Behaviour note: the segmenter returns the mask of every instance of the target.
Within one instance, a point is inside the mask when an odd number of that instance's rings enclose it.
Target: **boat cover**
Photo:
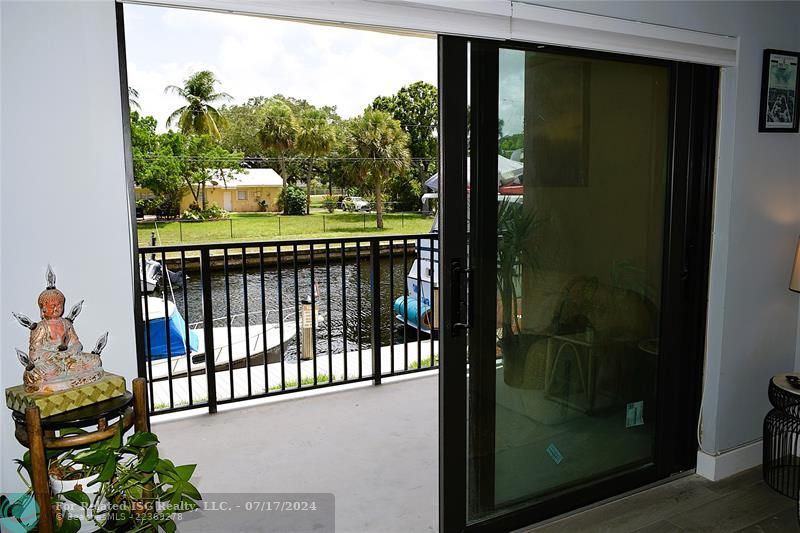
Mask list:
[[[163,317],[149,319],[149,327],[145,336],[145,346],[149,348],[149,353],[152,360],[163,359],[167,357],[167,332],[169,332],[169,343],[171,356],[186,355],[186,326],[183,318],[174,305],[169,305],[170,316],[168,320]],[[189,345],[191,351],[198,351],[199,340],[195,332],[189,329]]]
[[[405,315],[409,324],[419,329],[419,316],[422,316],[422,329],[429,329],[431,325],[431,311],[430,306],[420,302],[419,305],[416,298],[400,296],[395,301],[393,307],[395,313],[401,321]],[[408,303],[407,314],[404,308],[406,298]]]

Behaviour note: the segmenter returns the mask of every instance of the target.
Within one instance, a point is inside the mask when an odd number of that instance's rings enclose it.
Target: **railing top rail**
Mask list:
[[[270,240],[186,244],[151,246],[140,246],[138,250],[140,254],[146,253],[215,250],[224,250],[248,248],[273,248],[279,246],[283,248],[296,245],[303,246],[334,244],[381,242],[416,239],[438,239],[438,232],[428,232],[430,233],[382,235],[373,235],[361,237],[347,237]]]

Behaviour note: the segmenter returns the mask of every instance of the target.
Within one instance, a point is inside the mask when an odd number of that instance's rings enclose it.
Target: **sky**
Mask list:
[[[304,99],[317,106],[334,105],[343,118],[357,116],[377,96],[394,94],[403,86],[421,80],[437,85],[437,43],[436,39],[238,15],[126,4],[124,8],[128,75],[129,86],[137,90],[142,114],[154,116],[158,122],[158,131],[166,131],[165,122],[170,113],[184,104],[179,96],[163,93],[167,85],[181,85],[191,73],[201,70],[211,70],[221,82],[219,89],[234,97],[229,103],[242,103],[252,96],[271,96],[278,93]]]

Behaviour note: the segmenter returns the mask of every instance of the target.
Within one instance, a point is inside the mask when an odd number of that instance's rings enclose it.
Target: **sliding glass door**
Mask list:
[[[714,69],[545,47],[443,38],[441,67],[443,152],[442,246],[451,297],[460,302],[444,308],[442,344],[442,510],[447,530],[523,525],[629,489],[693,466],[688,440],[696,393],[703,332],[685,326],[701,307],[708,254],[701,253],[708,222],[702,219],[710,177],[688,163],[710,156],[689,133],[712,134],[713,108],[700,114],[690,103],[714,92]],[[447,95],[467,91],[462,100],[448,104]],[[700,224],[690,228],[690,213]],[[462,417],[463,426],[450,419]]]

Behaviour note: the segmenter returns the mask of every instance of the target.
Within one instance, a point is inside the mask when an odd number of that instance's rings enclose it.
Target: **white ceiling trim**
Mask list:
[[[494,39],[523,41],[725,66],[735,65],[738,46],[737,38],[540,6],[508,0],[230,0],[122,0],[131,3],[200,9],[233,13],[304,20],[325,23],[337,23],[386,30],[469,36]]]
[[[735,66],[737,57],[738,38],[633,21],[550,8],[512,1],[511,39],[589,49],[723,66]]]

